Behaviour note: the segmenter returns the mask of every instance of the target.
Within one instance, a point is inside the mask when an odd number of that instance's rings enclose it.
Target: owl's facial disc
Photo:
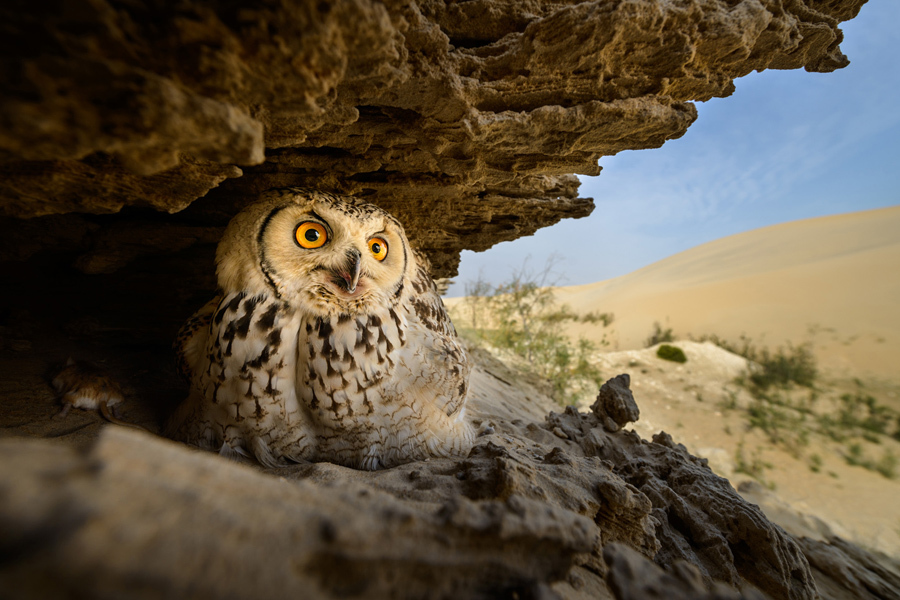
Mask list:
[[[375,306],[394,303],[402,292],[410,259],[402,227],[389,215],[370,205],[338,204],[322,200],[283,203],[279,201],[268,206],[268,212],[259,211],[255,244],[248,248],[234,243],[244,254],[231,250],[231,246],[222,246],[219,270],[224,289],[242,290],[255,278],[285,301],[317,315],[339,313],[357,313],[369,311]],[[244,265],[253,261],[245,259],[248,252],[253,254],[257,271],[244,274]]]

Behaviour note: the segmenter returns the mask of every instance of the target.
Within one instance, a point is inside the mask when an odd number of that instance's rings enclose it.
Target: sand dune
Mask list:
[[[588,285],[558,288],[558,298],[578,312],[599,311],[614,312],[616,319],[611,331],[579,325],[579,332],[599,339],[605,332],[614,349],[642,348],[656,321],[674,329],[676,336],[715,334],[735,341],[744,333],[760,345],[774,348],[782,344],[812,342],[824,375],[835,379],[849,377],[874,378],[895,383],[900,382],[900,206],[793,222],[760,229],[706,243],[621,277]]]

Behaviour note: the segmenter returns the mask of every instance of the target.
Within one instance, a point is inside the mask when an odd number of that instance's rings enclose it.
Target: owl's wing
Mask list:
[[[464,404],[468,388],[470,365],[467,354],[459,339],[434,283],[427,270],[427,261],[417,257],[420,265],[412,282],[415,293],[411,295],[409,303],[412,309],[409,318],[412,326],[409,332],[411,338],[406,345],[422,353],[424,361],[431,369],[431,373],[424,380],[428,383],[420,390],[409,390],[413,393],[419,392],[433,396],[429,400],[450,416],[456,414]]]
[[[457,338],[457,333],[447,313],[428,268],[430,263],[426,257],[417,251],[413,251],[418,265],[415,276],[412,280],[412,287],[415,293],[411,295],[412,306],[419,321],[428,329],[442,335]]]
[[[197,361],[204,353],[209,332],[209,327],[214,314],[222,299],[222,295],[218,294],[194,314],[179,330],[173,343],[173,347],[175,351],[176,369],[180,376],[190,383],[196,368]]]

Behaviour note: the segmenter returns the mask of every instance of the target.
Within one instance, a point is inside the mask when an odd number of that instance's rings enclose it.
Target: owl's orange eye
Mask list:
[[[327,240],[327,233],[325,227],[321,224],[316,222],[308,221],[300,224],[297,228],[295,234],[295,238],[297,242],[302,248],[313,249],[323,246]]]
[[[379,261],[384,260],[388,253],[388,247],[387,243],[384,239],[375,237],[369,240],[368,245],[373,256]]]

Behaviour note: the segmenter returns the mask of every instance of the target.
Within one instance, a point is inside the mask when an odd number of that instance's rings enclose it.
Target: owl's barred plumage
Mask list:
[[[464,415],[470,365],[428,272],[428,260],[410,247],[401,225],[381,208],[352,199],[296,188],[271,191],[239,213],[230,223],[216,253],[219,294],[184,325],[176,340],[180,369],[191,380],[191,392],[169,423],[169,435],[183,441],[227,454],[235,452],[253,456],[266,467],[300,461],[326,460],[352,467],[374,470],[420,459],[457,455],[469,449],[475,434]]]

